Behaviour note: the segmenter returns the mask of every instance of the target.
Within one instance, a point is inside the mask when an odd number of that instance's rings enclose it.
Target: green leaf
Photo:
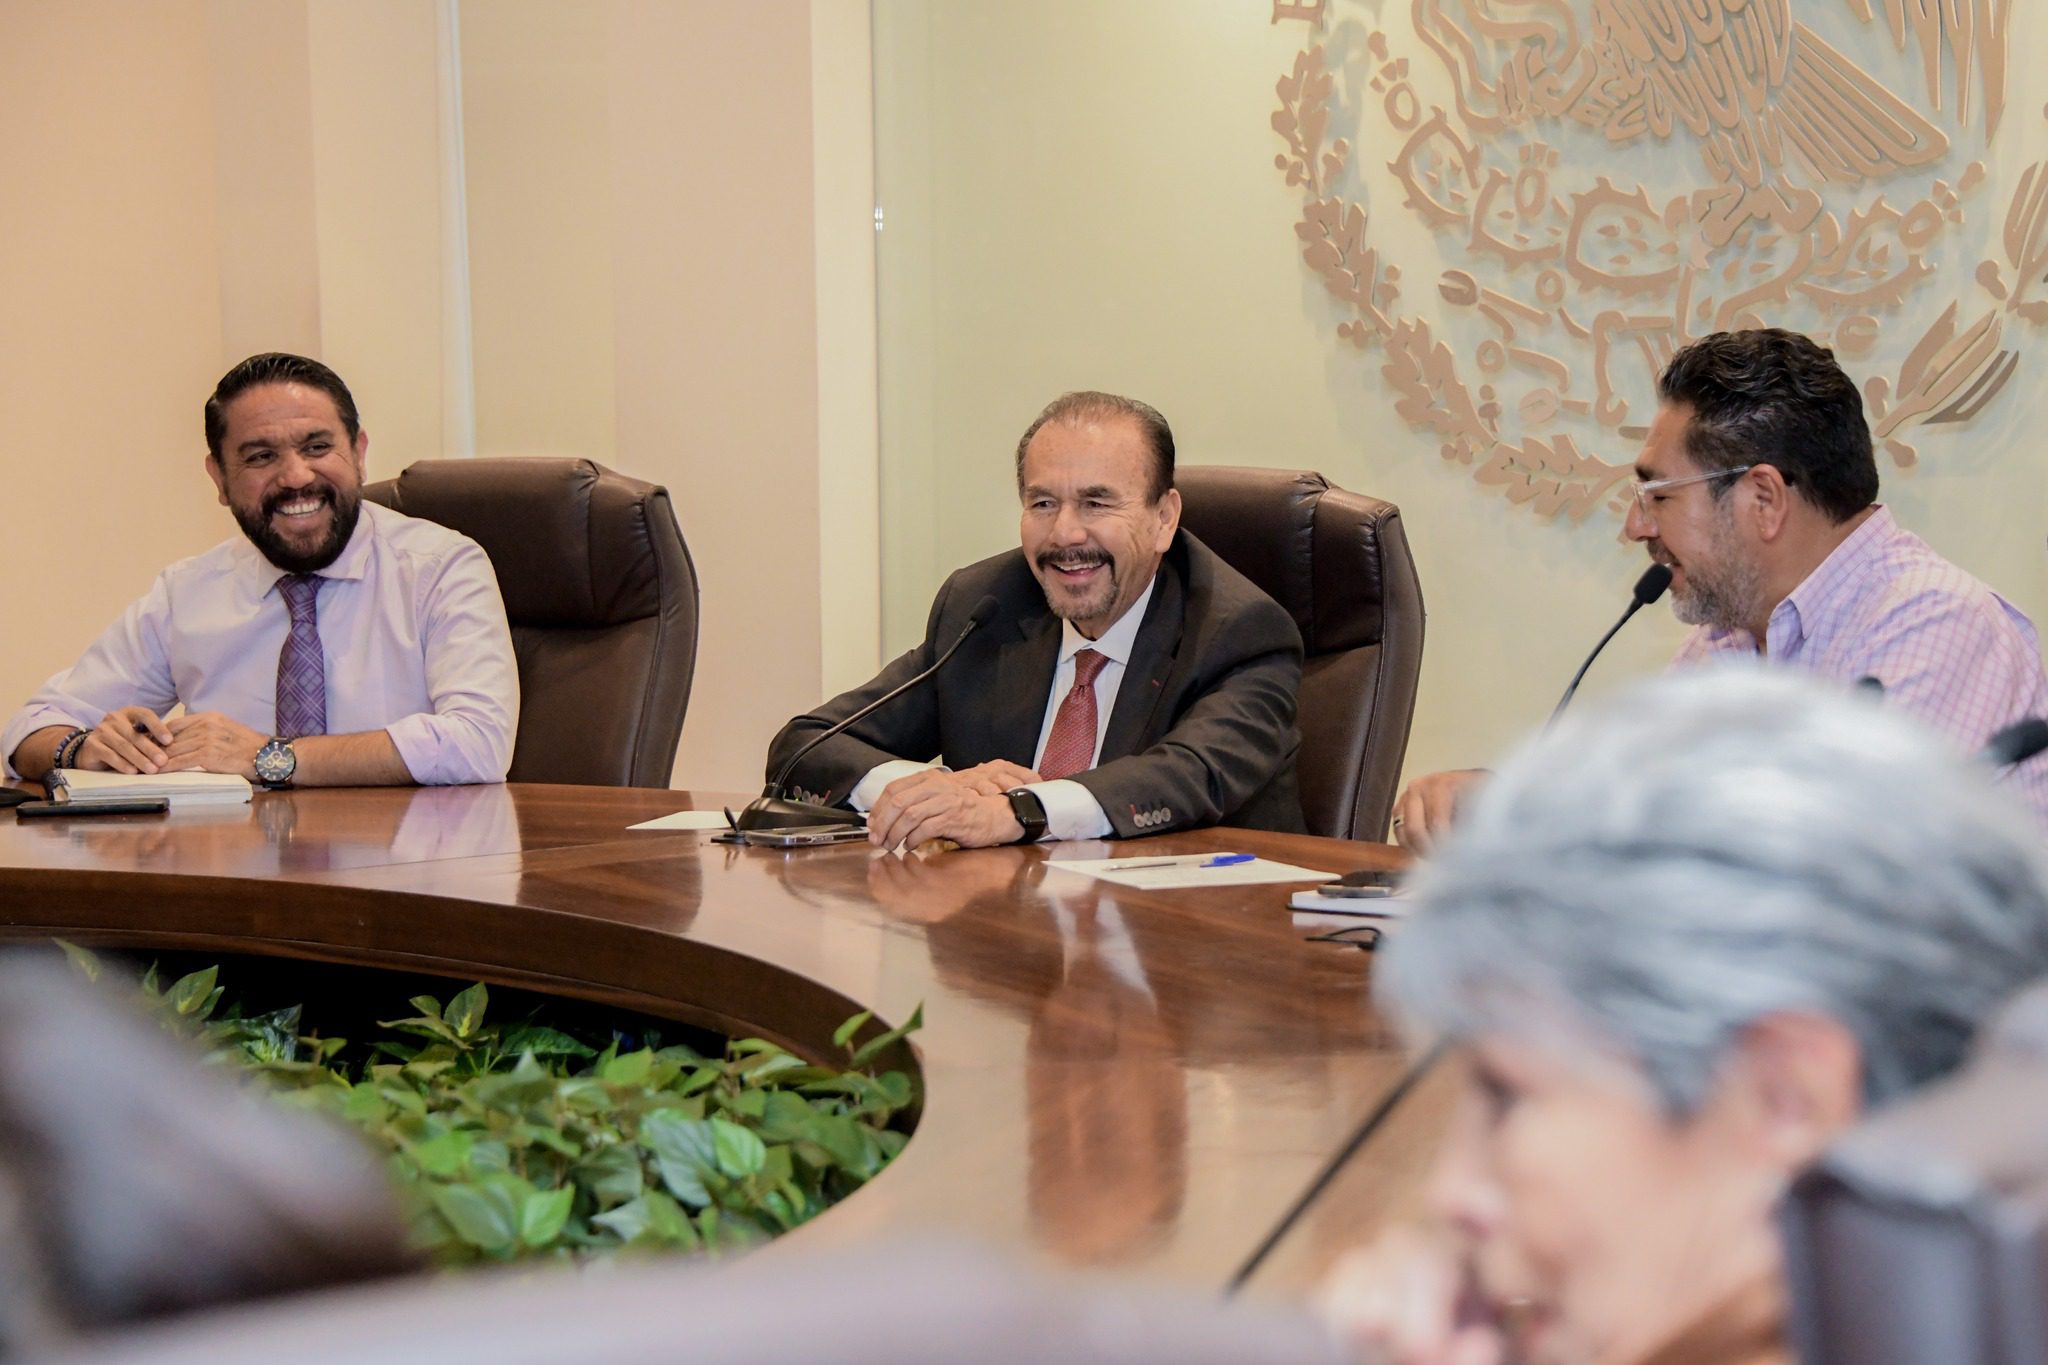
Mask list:
[[[801,1137],[814,1112],[811,1106],[800,1095],[778,1090],[766,1093],[757,1131],[764,1140],[770,1142],[788,1142]]]
[[[728,1056],[741,1057],[760,1054],[765,1055],[785,1054],[786,1050],[776,1043],[756,1037],[750,1037],[732,1041],[727,1048]]]
[[[834,1047],[845,1049],[856,1034],[872,1017],[872,1011],[863,1011],[848,1019],[837,1028],[833,1035]]]
[[[457,1174],[468,1164],[475,1144],[474,1136],[470,1132],[459,1129],[451,1129],[414,1146],[413,1155],[421,1170],[429,1175],[444,1178]]]
[[[763,1116],[768,1092],[757,1089],[742,1092],[729,1098],[721,1096],[719,1100],[721,1108],[749,1119],[758,1120]]]
[[[420,1016],[398,1020],[379,1020],[379,1027],[396,1030],[446,1043],[459,1045],[462,1040],[450,1027],[437,1017]]]
[[[202,1013],[214,989],[219,968],[214,966],[184,976],[173,985],[169,993],[170,1004],[177,1015],[205,1017]]]
[[[484,1077],[474,1084],[473,1092],[478,1102],[493,1110],[515,1114],[527,1106],[539,1104],[555,1094],[557,1082],[532,1054],[524,1054],[511,1073]]]
[[[474,1037],[483,1020],[488,1002],[488,990],[484,983],[478,982],[457,994],[449,1003],[441,1018],[464,1041]]]
[[[351,1088],[343,1108],[343,1115],[348,1121],[366,1129],[375,1129],[385,1122],[389,1114],[389,1107],[373,1085],[363,1084]]]
[[[695,1069],[676,1089],[677,1093],[686,1096],[696,1093],[713,1084],[722,1076],[723,1072],[715,1067],[706,1066]]]
[[[639,1143],[654,1155],[664,1185],[679,1199],[697,1208],[709,1204],[712,1196],[704,1180],[705,1173],[718,1170],[717,1141],[712,1122],[691,1118],[676,1110],[666,1109],[644,1116],[640,1124]]]
[[[804,1132],[804,1139],[824,1151],[833,1165],[850,1173],[859,1173],[865,1161],[865,1152],[861,1137],[861,1128],[855,1121],[842,1115],[814,1114]]]
[[[543,1247],[554,1241],[560,1234],[573,1206],[575,1191],[573,1186],[566,1185],[555,1190],[535,1192],[526,1198],[521,1212],[520,1239],[527,1247]]]
[[[557,1099],[573,1112],[586,1115],[599,1115],[609,1113],[615,1106],[613,1099],[601,1082],[591,1078],[580,1077],[563,1081],[557,1088]]]
[[[638,1197],[645,1184],[640,1158],[633,1148],[616,1144],[602,1147],[582,1158],[573,1169],[572,1173],[577,1182],[587,1189],[601,1208],[607,1208]]]
[[[651,1191],[636,1199],[591,1220],[592,1224],[612,1232],[624,1245],[695,1245],[698,1239],[689,1221],[675,1201],[659,1191]]]
[[[923,1027],[921,1002],[913,1012],[909,1020],[897,1028],[888,1031],[872,1039],[852,1053],[850,1065],[854,1067],[861,1066],[896,1042]]]
[[[442,1011],[439,1001],[435,997],[427,995],[411,997],[409,1003],[424,1015],[437,1020],[442,1019]]]
[[[503,1254],[510,1251],[519,1235],[523,1201],[515,1200],[511,1189],[502,1182],[441,1185],[429,1187],[429,1197],[461,1241],[468,1245],[491,1254]]]
[[[506,1054],[513,1056],[528,1052],[541,1056],[595,1057],[596,1050],[557,1029],[530,1023],[523,1023],[510,1028],[502,1038],[501,1046]]]
[[[909,1077],[901,1071],[888,1071],[874,1078],[878,1092],[891,1110],[899,1110],[909,1106],[913,1098],[913,1087]]]
[[[638,1051],[614,1057],[604,1063],[600,1071],[601,1079],[608,1084],[624,1086],[638,1086],[646,1082],[654,1066],[654,1055],[652,1051],[644,1048]]]
[[[714,1147],[718,1168],[733,1179],[740,1179],[761,1172],[766,1156],[766,1149],[760,1138],[750,1130],[722,1119],[714,1118],[709,1121],[713,1131]]]
[[[100,959],[93,952],[60,938],[54,940],[74,967],[78,970],[90,981],[97,982],[101,969]]]

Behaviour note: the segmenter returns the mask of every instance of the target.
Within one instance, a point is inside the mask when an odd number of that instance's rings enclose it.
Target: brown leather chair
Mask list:
[[[504,596],[518,662],[522,695],[519,727],[508,781],[667,787],[692,684],[698,626],[698,579],[665,489],[579,458],[429,459],[410,466],[398,478],[365,486],[364,496],[402,513],[438,522],[477,540],[492,561]]]
[[[1381,841],[1385,836],[1408,740],[1422,653],[1425,612],[1418,579],[1397,506],[1333,487],[1317,472],[1195,465],[1176,471],[1183,504],[1182,525],[1292,613],[1305,643],[1305,661],[1298,708],[1302,743],[1297,775],[1308,829],[1318,835]]]
[[[1843,1135],[1791,1186],[1780,1214],[1791,1306],[1788,1333],[1801,1361],[1814,1365],[1922,1365],[1926,1362],[1969,1362],[1973,1365],[2037,1365],[2048,1358],[2048,981],[2027,988],[1987,1027],[1963,1070],[1879,1111]]]

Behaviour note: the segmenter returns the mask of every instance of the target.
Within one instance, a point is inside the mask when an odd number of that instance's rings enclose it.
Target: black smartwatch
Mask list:
[[[1022,827],[1023,833],[1016,843],[1035,843],[1044,837],[1047,827],[1047,817],[1041,800],[1035,793],[1024,787],[1017,787],[1006,793],[1013,815]]]
[[[254,759],[253,765],[260,784],[269,791],[289,788],[296,770],[297,757],[291,742],[280,737],[273,737],[260,748]]]

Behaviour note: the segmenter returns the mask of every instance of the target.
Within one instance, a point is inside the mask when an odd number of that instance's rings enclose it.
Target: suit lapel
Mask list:
[[[1099,764],[1140,751],[1156,736],[1153,721],[1163,703],[1181,639],[1185,618],[1185,587],[1172,554],[1160,562],[1153,594],[1124,674],[1098,759]]]
[[[991,738],[991,758],[1003,758],[1028,767],[1033,759],[1056,666],[1061,636],[1060,622],[1046,610],[1017,621],[1019,636],[1003,643],[997,654],[996,672],[990,694],[984,699]]]

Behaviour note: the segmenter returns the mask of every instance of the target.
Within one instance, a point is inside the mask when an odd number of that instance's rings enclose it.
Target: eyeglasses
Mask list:
[[[1654,520],[1655,516],[1646,495],[1659,494],[1667,490],[1691,484],[1741,475],[1756,467],[1753,463],[1743,466],[1695,475],[1636,482],[1631,486],[1638,509],[1646,519]]]

